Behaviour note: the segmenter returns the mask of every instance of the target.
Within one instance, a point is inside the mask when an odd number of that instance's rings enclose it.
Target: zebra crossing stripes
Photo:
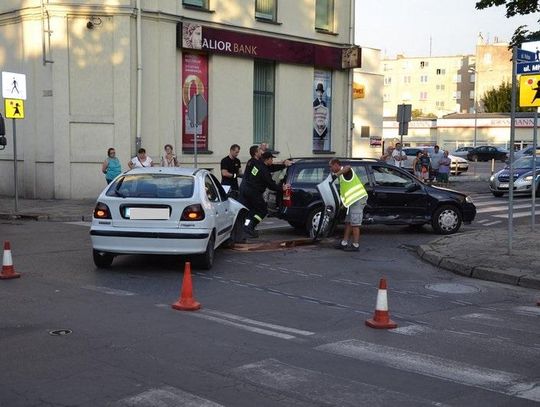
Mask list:
[[[477,208],[477,216],[474,223],[487,227],[502,224],[504,220],[508,220],[508,209],[509,203],[507,198],[497,198],[487,194],[485,195],[480,195],[472,196],[474,204]],[[531,216],[531,199],[524,197],[514,201],[513,208],[513,218],[517,219],[522,218],[526,218]],[[540,217],[540,201],[535,206],[536,214]]]

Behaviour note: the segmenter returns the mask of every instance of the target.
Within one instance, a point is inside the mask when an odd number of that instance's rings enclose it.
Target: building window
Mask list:
[[[203,9],[208,9],[208,1],[210,0],[182,0],[182,4],[184,5],[191,6]]]
[[[428,61],[420,61],[420,68],[424,68],[429,66],[429,65]]]
[[[272,21],[276,21],[276,12],[277,0],[255,0],[255,17],[259,19],[267,20]]]
[[[423,83],[427,83],[428,81],[428,76],[426,75],[421,75],[420,78],[420,82]]]
[[[404,76],[403,78],[403,82],[406,83],[411,83],[411,76]]]
[[[470,77],[470,81],[471,83],[475,83],[476,79],[476,75],[475,73],[471,73]]]
[[[445,69],[436,69],[436,74],[439,75],[444,75],[446,73]]]
[[[274,145],[274,100],[275,78],[275,71],[274,62],[254,61],[254,135],[253,139],[255,144],[268,143],[272,148]]]
[[[316,5],[315,28],[317,29],[327,31],[333,31],[334,10],[334,0],[316,0]]]
[[[470,90],[469,94],[469,98],[472,100],[474,100],[475,96],[475,92],[474,90]]]
[[[391,77],[385,77],[384,80],[384,85],[390,85],[392,82]]]
[[[370,134],[370,127],[368,126],[361,126],[361,130],[360,137],[363,138],[369,138]]]
[[[386,93],[384,94],[383,95],[383,101],[386,102],[390,101],[390,95]]]
[[[436,85],[436,90],[445,90],[445,85],[443,84],[440,84]]]
[[[443,108],[444,106],[444,101],[436,101],[436,106],[440,108]]]
[[[453,94],[453,99],[461,99],[461,91],[455,91]]]
[[[427,100],[427,92],[423,91],[424,92],[420,92],[420,100]]]
[[[454,82],[459,83],[461,83],[462,79],[462,78],[461,74],[456,74],[454,77]]]

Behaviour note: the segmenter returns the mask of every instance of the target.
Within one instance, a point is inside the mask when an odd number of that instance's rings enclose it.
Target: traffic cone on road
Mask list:
[[[3,260],[2,270],[0,273],[0,279],[12,279],[21,277],[20,273],[16,273],[13,266],[10,244],[10,241],[4,241],[4,245]]]
[[[386,279],[382,278],[380,280],[378,292],[377,297],[375,313],[373,318],[365,321],[365,324],[370,327],[378,329],[393,329],[397,327],[396,323],[390,319],[388,308],[387,292],[387,288]]]
[[[193,292],[191,274],[191,263],[186,261],[185,265],[182,285],[180,298],[172,306],[173,309],[187,311],[192,311],[197,310],[201,308],[201,304],[193,299]]]

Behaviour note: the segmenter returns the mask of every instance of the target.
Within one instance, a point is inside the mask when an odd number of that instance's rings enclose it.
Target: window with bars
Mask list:
[[[276,21],[277,0],[255,0],[255,18],[271,21]]]
[[[334,28],[333,19],[334,21],[334,0],[316,0],[316,9],[315,24],[315,28],[319,30],[329,31],[332,32]]]
[[[208,9],[209,7],[208,2],[210,1],[208,0],[182,0],[182,4],[184,5],[201,8],[204,9]]]
[[[259,61],[254,61],[254,89],[253,93],[254,97],[253,101],[254,111],[254,131],[253,140],[255,144],[268,143],[270,147],[274,147],[274,109],[275,75],[275,66],[273,62]]]

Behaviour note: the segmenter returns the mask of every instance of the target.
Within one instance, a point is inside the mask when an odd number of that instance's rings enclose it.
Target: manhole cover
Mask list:
[[[443,293],[460,294],[465,294],[478,292],[481,290],[474,286],[467,285],[463,284],[453,283],[439,283],[437,284],[429,284],[424,287],[430,290]]]
[[[55,330],[49,331],[49,334],[53,336],[61,336],[68,335],[72,333],[72,330],[66,329],[58,329],[60,330]]]

